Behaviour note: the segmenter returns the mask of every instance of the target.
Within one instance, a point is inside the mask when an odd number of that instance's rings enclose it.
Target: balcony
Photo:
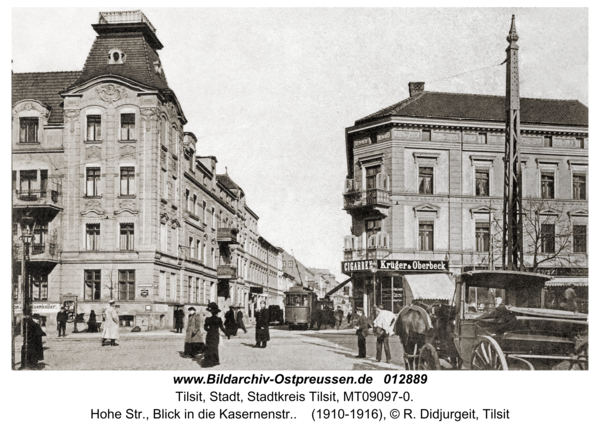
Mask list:
[[[17,218],[22,215],[32,216],[41,222],[50,222],[62,209],[62,195],[58,191],[52,190],[13,190],[13,212]]]
[[[54,267],[58,262],[58,254],[57,245],[54,243],[46,243],[42,244],[32,244],[29,248],[29,266],[41,268],[45,266],[50,269]],[[13,243],[13,258],[15,262],[22,262],[22,243]]]
[[[344,209],[351,215],[359,218],[374,217],[372,216],[387,217],[388,210],[391,205],[389,196],[388,183],[387,179],[385,180],[377,181],[379,187],[362,190],[358,184],[353,180],[347,180],[344,195]]]
[[[228,280],[233,279],[237,277],[237,267],[232,265],[220,265],[218,266],[217,267],[217,279],[220,280]]]
[[[237,244],[237,239],[238,229],[234,228],[226,227],[219,227],[217,231],[217,240],[219,245],[224,244]]]
[[[120,11],[104,12],[100,12],[99,20],[99,24],[105,25],[110,24],[137,23],[146,23],[153,32],[157,32],[155,28],[144,14],[144,13],[139,10],[137,11]]]

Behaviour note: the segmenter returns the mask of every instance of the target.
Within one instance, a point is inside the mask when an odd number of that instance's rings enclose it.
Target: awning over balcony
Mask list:
[[[352,278],[348,278],[348,279],[339,284],[331,290],[328,292],[327,292],[325,296],[326,298],[332,295],[338,291],[346,285],[352,280]]]
[[[451,301],[453,297],[455,289],[455,285],[446,274],[421,274],[417,275],[405,275],[404,278],[412,292],[413,296],[413,300],[446,300]]]

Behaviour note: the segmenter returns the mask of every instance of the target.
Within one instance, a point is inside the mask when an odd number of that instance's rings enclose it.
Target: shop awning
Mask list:
[[[557,287],[578,286],[588,286],[589,280],[588,278],[557,278],[547,281],[545,285],[549,287]]]
[[[325,297],[328,297],[332,295],[338,291],[346,285],[352,280],[352,278],[348,278],[348,279],[339,284],[331,290],[330,291],[326,293]]]
[[[421,274],[417,275],[403,275],[409,285],[413,294],[414,300],[446,300],[451,301],[453,297],[455,289],[455,283],[445,274]]]

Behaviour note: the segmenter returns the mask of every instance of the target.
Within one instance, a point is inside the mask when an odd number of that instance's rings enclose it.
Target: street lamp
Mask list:
[[[35,221],[32,217],[22,216],[20,222],[22,234],[20,238],[23,244],[22,251],[22,266],[21,270],[22,298],[22,329],[23,343],[21,351],[21,365],[20,369],[29,369],[29,359],[30,353],[29,337],[30,321],[32,314],[32,302],[27,264],[29,257],[29,247],[33,240],[33,230]]]

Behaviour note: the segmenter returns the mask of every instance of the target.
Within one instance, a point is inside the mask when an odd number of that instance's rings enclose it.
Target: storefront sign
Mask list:
[[[420,272],[449,272],[448,261],[446,260],[359,260],[357,261],[346,261],[342,262],[342,273],[348,273],[370,271],[374,269],[380,270],[384,270]]]
[[[155,312],[167,312],[168,310],[168,305],[166,304],[154,304]]]
[[[39,313],[37,314],[52,313],[58,313],[60,310],[60,303],[39,303],[32,303],[32,314]],[[22,309],[21,304],[15,304],[14,307],[15,313],[21,313]]]

